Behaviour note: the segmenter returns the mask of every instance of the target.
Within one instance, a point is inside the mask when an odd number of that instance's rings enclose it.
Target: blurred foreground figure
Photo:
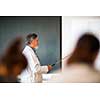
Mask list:
[[[77,43],[75,48],[73,52],[69,58],[67,62],[65,70],[58,77],[54,78],[52,82],[100,82],[100,72],[95,69],[94,63],[99,51],[100,45],[99,40],[93,35],[92,34],[94,33],[87,32],[85,33],[83,33],[85,34],[81,36]]]
[[[25,69],[27,65],[27,61],[25,57],[22,53],[22,39],[20,38],[16,38],[13,42],[12,40],[12,44],[10,44],[10,45],[4,54],[1,59],[0,66],[0,82],[5,82],[9,83],[12,82],[10,83],[15,82],[19,82],[17,78],[18,75]]]

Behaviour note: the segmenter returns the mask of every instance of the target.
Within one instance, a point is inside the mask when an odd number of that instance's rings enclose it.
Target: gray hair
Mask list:
[[[28,34],[26,37],[26,44],[30,44],[32,40],[36,39],[38,37],[37,34],[33,33],[32,34]]]

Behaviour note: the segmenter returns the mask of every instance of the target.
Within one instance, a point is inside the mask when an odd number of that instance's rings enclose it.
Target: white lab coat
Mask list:
[[[19,77],[20,77],[22,83],[23,82],[42,82],[42,73],[47,73],[48,71],[48,66],[41,66],[38,58],[35,53],[30,46],[29,47],[28,45],[24,48],[23,53],[27,59],[28,63],[28,64],[27,68],[23,71]]]
[[[56,77],[51,77],[53,78],[49,81],[47,82],[51,82],[64,83],[87,83],[100,82],[100,72],[98,71],[94,68],[91,68],[93,67],[86,64],[73,64],[65,68],[65,70]]]

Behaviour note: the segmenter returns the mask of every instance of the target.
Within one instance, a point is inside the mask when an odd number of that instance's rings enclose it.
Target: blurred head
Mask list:
[[[33,48],[37,48],[39,44],[39,40],[37,34],[33,33],[28,35],[27,34],[26,41],[27,39],[27,44]]]
[[[8,48],[6,52],[3,56],[1,60],[2,61],[2,65],[3,64],[7,67],[8,71],[8,75],[13,75],[11,76],[17,77],[17,75],[19,75],[27,66],[27,61],[25,57],[22,53],[22,47],[21,49],[22,45],[21,46],[22,42],[22,39],[21,38],[18,38],[14,39]]]
[[[3,56],[16,55],[22,51],[22,45],[23,39],[20,37],[16,37],[18,38],[14,38],[11,42],[12,43],[9,43],[8,47],[4,53],[4,55]]]
[[[78,41],[76,45],[75,49],[70,58],[69,58],[67,63],[69,64],[76,63],[83,63],[90,64],[94,64],[94,62],[96,58],[99,51],[100,45],[99,40],[93,35],[92,34],[94,33],[89,32],[85,32],[87,33],[83,33],[85,34],[81,36]]]

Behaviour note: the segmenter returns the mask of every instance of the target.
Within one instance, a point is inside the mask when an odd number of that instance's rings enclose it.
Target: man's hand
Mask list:
[[[50,65],[48,65],[48,69],[49,71],[52,70],[52,66]]]

